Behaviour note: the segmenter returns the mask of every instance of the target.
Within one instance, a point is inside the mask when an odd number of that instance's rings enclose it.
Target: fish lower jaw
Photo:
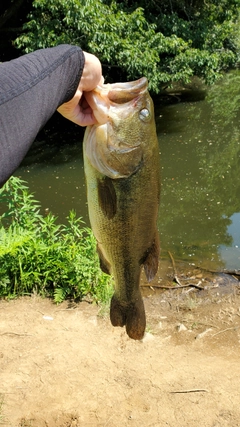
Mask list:
[[[110,312],[110,317],[112,325],[121,327],[126,326],[126,331],[129,337],[136,340],[141,340],[144,336],[146,325],[146,319],[144,306],[143,301],[141,296],[133,301],[128,302],[122,301],[114,294],[111,301]]]

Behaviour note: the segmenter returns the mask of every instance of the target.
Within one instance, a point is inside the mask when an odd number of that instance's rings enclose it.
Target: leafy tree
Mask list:
[[[159,93],[162,87],[170,84],[174,81],[188,82],[193,75],[201,76],[207,83],[212,83],[221,77],[223,71],[235,65],[238,61],[239,41],[238,18],[240,7],[240,0],[203,2],[191,0],[153,1],[145,2],[90,0],[33,0],[33,9],[28,18],[28,22],[24,26],[24,33],[16,39],[16,45],[26,52],[63,43],[78,44],[84,49],[97,55],[100,59],[104,66],[104,74],[110,79],[132,80],[144,75],[149,79],[151,91]]]

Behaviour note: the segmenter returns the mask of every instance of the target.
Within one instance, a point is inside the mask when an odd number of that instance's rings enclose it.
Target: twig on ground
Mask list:
[[[170,251],[168,251],[168,253],[171,259],[173,267],[174,275],[174,279],[177,284],[178,284],[178,288],[189,287],[195,287],[195,288],[203,290],[205,288],[201,286],[200,285],[201,281],[196,284],[191,283],[184,285],[183,286],[178,276],[177,271],[174,259]]]
[[[186,389],[188,390],[183,390],[171,391],[170,393],[174,394],[181,393],[185,393],[200,392],[210,392],[206,389]]]
[[[204,287],[203,287],[198,284],[202,282],[200,282],[197,284],[190,283],[188,284],[175,286],[165,285],[149,284],[141,284],[141,287],[150,287],[164,289],[168,289],[177,290],[181,288],[192,287],[194,287],[201,290],[204,290]]]
[[[4,333],[0,333],[0,336],[5,335],[9,335],[24,336],[34,336],[31,334],[22,333],[8,332],[2,332]]]
[[[170,251],[168,251],[168,253],[171,259],[174,273],[174,279],[179,286],[183,286],[182,285],[178,277],[175,263],[174,259]]]
[[[235,279],[239,281],[240,275],[240,270],[236,269],[231,270],[225,269],[219,271],[206,268],[201,266],[197,266],[198,269],[208,272],[216,274],[225,274],[230,275],[234,277]],[[239,277],[238,279],[235,277],[234,276],[238,276]]]
[[[240,327],[240,326],[236,326],[234,327],[226,328],[226,329],[219,331],[216,333],[210,336],[213,337],[219,334],[223,333],[227,331],[239,329]]]

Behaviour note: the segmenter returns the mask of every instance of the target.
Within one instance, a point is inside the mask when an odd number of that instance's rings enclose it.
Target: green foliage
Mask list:
[[[207,102],[209,102],[212,107],[212,112],[213,118],[216,122],[220,122],[222,127],[231,124],[236,117],[239,113],[240,109],[240,76],[239,71],[235,70],[227,74],[220,84],[213,85],[208,92],[207,97]],[[233,136],[233,130],[231,127],[231,133]]]
[[[238,60],[239,42],[239,0],[228,2],[224,0],[208,2],[190,2],[181,0],[168,2],[156,1],[143,2],[91,0],[33,0],[33,9],[29,16],[29,20],[24,26],[24,32],[16,41],[17,46],[27,52],[64,43],[80,45],[84,49],[97,55],[103,64],[108,79],[132,80],[144,75],[148,78],[150,90],[156,93],[160,92],[163,85],[169,85],[173,81],[179,81],[188,82],[193,75],[201,76],[208,83],[212,83],[221,77],[223,71],[235,65]]]
[[[0,216],[0,297],[10,297],[37,292],[41,294],[54,297],[55,302],[59,303],[66,298],[81,298],[85,295],[90,294],[94,300],[104,301],[108,300],[112,291],[111,280],[108,276],[101,272],[96,251],[96,244],[91,230],[83,225],[82,221],[72,210],[69,214],[67,225],[56,225],[56,218],[51,213],[44,217],[39,213],[39,204],[28,191],[26,185],[18,178],[12,177],[0,191],[0,201],[7,205],[7,211]]]

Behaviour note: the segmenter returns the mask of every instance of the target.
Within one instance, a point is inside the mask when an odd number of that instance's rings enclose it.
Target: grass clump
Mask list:
[[[90,294],[93,300],[104,302],[108,301],[112,293],[112,283],[111,278],[100,270],[98,257],[96,251],[96,243],[91,229],[85,226],[81,218],[77,218],[74,211],[70,211],[67,225],[57,224],[55,216],[50,213],[46,216],[40,215],[40,205],[29,192],[25,182],[12,176],[0,191],[0,203],[6,204],[6,210],[0,217],[0,297],[11,298],[36,292],[41,295],[53,297],[55,302],[59,303],[68,298],[81,299],[86,295]]]

